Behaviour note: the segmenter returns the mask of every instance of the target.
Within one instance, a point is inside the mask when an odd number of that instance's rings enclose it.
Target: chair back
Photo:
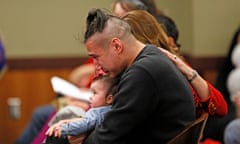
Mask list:
[[[168,144],[198,144],[200,141],[202,137],[203,131],[205,127],[207,119],[208,119],[208,113],[203,113],[202,115],[185,128],[178,134],[167,143]]]

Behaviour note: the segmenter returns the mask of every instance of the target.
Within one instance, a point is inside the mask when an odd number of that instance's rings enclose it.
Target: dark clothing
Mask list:
[[[45,144],[70,144],[67,138],[68,137],[60,137],[60,138],[52,136],[47,136],[46,141],[42,143]]]
[[[159,49],[152,45],[147,45],[136,58],[132,65],[125,70],[120,77],[119,90],[114,97],[114,100],[112,110],[106,114],[103,124],[97,128],[85,139],[84,144],[160,144],[164,144],[173,137],[188,124],[195,119],[195,107],[193,97],[188,83],[186,79],[176,67]]]

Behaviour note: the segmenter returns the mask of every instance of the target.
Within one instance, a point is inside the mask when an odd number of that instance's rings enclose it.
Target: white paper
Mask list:
[[[92,92],[88,90],[83,90],[80,88],[65,80],[59,77],[55,76],[51,78],[51,82],[54,92],[67,96],[69,96],[77,99],[82,100],[89,102],[90,97],[92,94]]]

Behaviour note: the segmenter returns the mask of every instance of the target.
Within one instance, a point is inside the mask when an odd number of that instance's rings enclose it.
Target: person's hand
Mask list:
[[[45,135],[49,136],[53,136],[51,135],[55,136],[55,131],[59,129],[59,126],[58,125],[54,125],[50,127],[45,134]]]
[[[177,56],[166,50],[162,48],[158,48],[174,63],[177,67],[187,78],[188,80],[192,75],[193,69],[187,65],[184,61]]]
[[[61,136],[61,125],[57,126],[59,127],[55,127],[54,132],[54,136],[60,138]]]
[[[48,129],[45,134],[45,135],[52,136],[54,133],[54,131],[57,126],[57,124],[55,124],[49,128]]]
[[[68,120],[62,120],[57,123],[53,125],[49,128],[45,134],[49,136],[53,136],[52,135],[60,137],[61,135],[61,125],[65,123],[68,123]]]
[[[68,140],[70,144],[82,144],[83,140],[86,138],[87,134],[83,134],[79,136],[68,136]]]

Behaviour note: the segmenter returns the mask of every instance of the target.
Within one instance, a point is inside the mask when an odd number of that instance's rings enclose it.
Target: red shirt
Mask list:
[[[219,91],[208,82],[206,81],[208,85],[210,94],[208,99],[203,101],[204,100],[201,100],[195,90],[191,87],[192,88],[192,92],[194,96],[195,105],[196,107],[197,117],[199,117],[202,113],[204,111],[208,112],[210,115],[215,116],[223,117],[223,116],[227,115],[228,109],[227,104],[223,96],[220,91]]]

